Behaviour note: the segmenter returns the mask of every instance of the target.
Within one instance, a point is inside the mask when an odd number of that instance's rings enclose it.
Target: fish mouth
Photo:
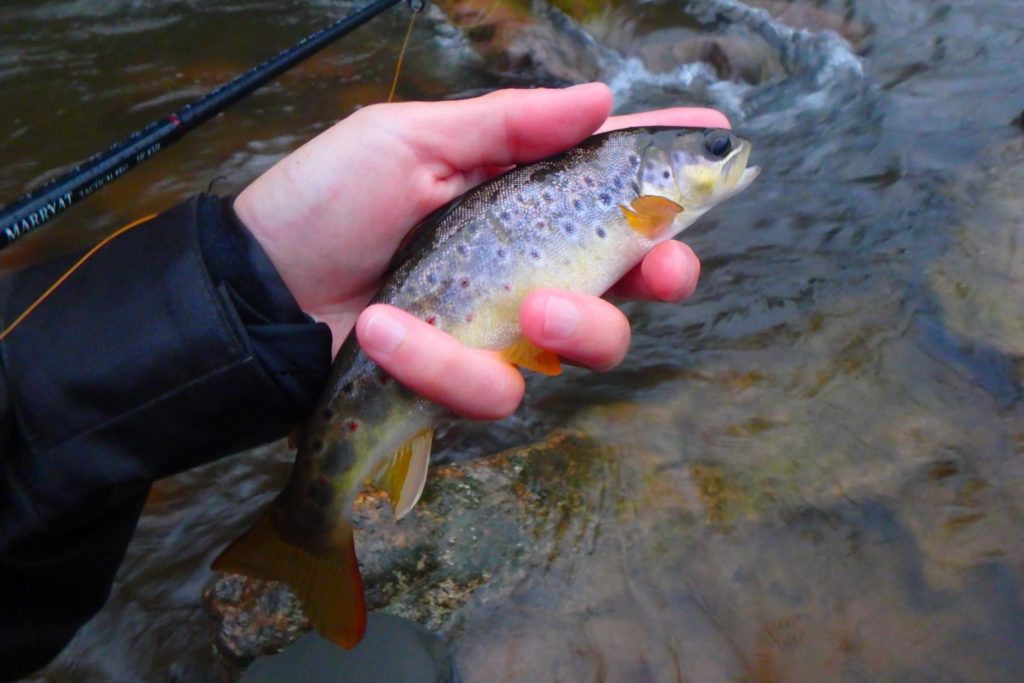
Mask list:
[[[722,164],[722,178],[721,191],[716,199],[720,201],[728,198],[746,189],[759,175],[761,171],[760,167],[747,165],[752,146],[747,140],[739,139],[739,144]]]

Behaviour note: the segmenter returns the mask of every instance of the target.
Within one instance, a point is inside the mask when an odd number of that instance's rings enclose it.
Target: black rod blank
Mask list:
[[[106,150],[85,160],[54,180],[29,192],[0,211],[0,250],[124,174],[179,139],[189,131],[215,116],[275,78],[343,36],[395,5],[402,0],[376,0],[367,6],[305,38],[297,44],[168,116],[149,125]]]

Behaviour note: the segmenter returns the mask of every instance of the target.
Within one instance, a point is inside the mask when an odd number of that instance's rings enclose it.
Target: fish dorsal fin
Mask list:
[[[676,216],[684,210],[682,206],[672,200],[656,195],[642,195],[633,200],[630,206],[621,205],[620,209],[632,229],[646,237],[651,238],[655,237],[667,228],[674,220]]]
[[[429,463],[433,434],[433,429],[426,429],[416,434],[395,453],[390,462],[375,478],[375,485],[387,492],[391,502],[395,518],[400,520],[410,512],[420,498],[425,484]]]
[[[561,363],[556,353],[542,349],[523,339],[500,352],[501,357],[508,362],[520,367],[551,376],[555,376],[561,374]]]

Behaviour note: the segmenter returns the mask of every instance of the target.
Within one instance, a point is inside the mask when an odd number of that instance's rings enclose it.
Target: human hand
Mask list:
[[[520,373],[492,352],[468,348],[441,331],[392,306],[367,306],[404,235],[431,211],[512,165],[536,161],[575,145],[594,132],[636,125],[676,125],[729,127],[724,115],[708,109],[680,108],[609,118],[612,94],[602,84],[589,84],[563,90],[508,90],[465,101],[373,105],[356,112],[276,164],[241,193],[234,205],[237,214],[259,241],[303,310],[331,327],[335,353],[354,326],[361,346],[372,359],[409,388],[470,418],[500,418],[509,415],[520,402],[525,387]],[[620,363],[629,347],[629,322],[616,307],[600,298],[557,290],[536,290],[527,297],[519,314],[523,333],[531,342],[587,367],[606,370]],[[679,301],[694,292],[700,263],[687,245],[670,240],[657,247],[610,292],[618,297]],[[493,400],[485,406],[478,403],[483,387]]]

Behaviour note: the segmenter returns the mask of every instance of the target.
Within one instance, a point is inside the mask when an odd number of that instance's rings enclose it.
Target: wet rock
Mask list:
[[[962,338],[982,347],[988,347],[1016,357],[1024,357],[1024,251],[1024,198],[1019,190],[1024,184],[1024,140],[1018,137],[1006,141],[1001,147],[982,156],[977,164],[958,181],[953,190],[954,199],[960,210],[960,223],[953,228],[948,252],[933,265],[930,272],[932,286],[941,304],[946,325]]]
[[[532,84],[563,84],[578,83],[597,79],[601,71],[601,48],[577,24],[554,8],[540,7],[535,10],[525,3],[515,0],[499,3],[488,0],[440,0],[437,4],[448,18],[467,38],[487,69],[505,78]],[[575,31],[565,31],[567,25]]]
[[[638,38],[632,44],[630,54],[640,59],[649,70],[656,72],[668,72],[676,69],[681,65],[701,62],[710,66],[718,79],[744,82],[755,84],[784,75],[784,70],[774,50],[763,41],[755,37],[696,35],[683,29],[665,29]]]
[[[564,516],[572,516],[583,503],[583,489],[591,484],[593,468],[601,461],[602,447],[581,433],[559,432],[543,443],[486,458],[432,470],[426,490],[415,512],[395,524],[386,495],[370,492],[359,496],[356,507],[357,543],[369,608],[408,618],[433,630],[445,630],[452,615],[484,586],[488,600],[500,600],[516,583],[523,571],[547,550],[537,539],[549,533],[556,537]],[[243,662],[257,656],[280,651],[310,627],[291,591],[281,584],[225,574],[204,591],[206,605],[218,623],[217,647],[230,659]],[[554,477],[565,484],[556,490],[549,488]]]
[[[390,615],[375,613],[369,615],[365,639],[359,648],[345,651],[315,633],[308,633],[278,656],[258,659],[245,673],[240,683],[282,683],[292,681],[308,683],[450,683],[454,680],[449,653],[442,642],[435,636],[419,626]]]
[[[262,581],[236,575],[227,575],[211,585],[204,593],[204,602],[219,624],[218,643],[222,651],[241,661],[260,655],[277,653],[311,627],[293,593],[272,582]]]
[[[746,4],[764,9],[780,22],[790,27],[818,32],[828,30],[839,34],[856,47],[870,34],[870,29],[866,23],[856,18],[848,19],[823,7],[799,0],[747,0]]]

